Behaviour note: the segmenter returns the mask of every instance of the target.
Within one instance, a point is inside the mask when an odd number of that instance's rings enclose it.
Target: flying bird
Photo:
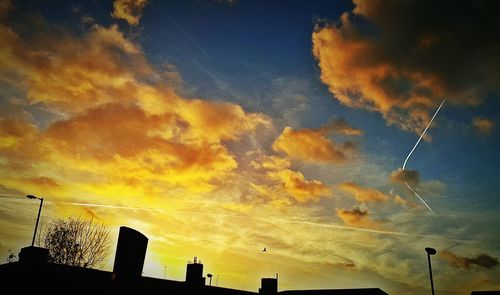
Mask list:
[[[262,251],[263,252],[267,252],[267,248],[265,246]]]

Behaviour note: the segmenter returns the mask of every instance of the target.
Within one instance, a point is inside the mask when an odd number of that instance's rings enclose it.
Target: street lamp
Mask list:
[[[437,252],[434,248],[426,247],[425,250],[427,253],[428,262],[429,268],[430,278],[432,294],[432,295],[436,294],[434,292],[433,278],[432,274],[431,261],[430,257],[431,255],[435,255]]]
[[[37,220],[36,223],[33,237],[32,242],[32,248],[34,245],[35,239],[38,225],[41,212],[43,204],[43,198],[39,198],[33,195],[26,195],[27,198],[32,199],[36,199],[40,200],[40,204],[38,212]]]
[[[209,273],[210,274],[207,274],[208,279],[209,277],[209,285],[210,287],[212,283],[212,279],[213,275]]]

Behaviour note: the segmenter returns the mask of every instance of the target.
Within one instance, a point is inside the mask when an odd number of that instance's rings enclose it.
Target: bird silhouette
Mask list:
[[[265,246],[263,250],[261,251],[266,252],[267,252],[267,248]]]

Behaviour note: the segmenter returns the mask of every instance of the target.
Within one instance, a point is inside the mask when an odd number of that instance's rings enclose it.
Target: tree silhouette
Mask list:
[[[110,231],[102,224],[96,224],[93,219],[85,220],[71,217],[68,219],[57,219],[49,223],[43,235],[42,243],[44,247],[49,250],[49,261],[55,263],[83,267],[90,267],[102,265],[109,252],[110,246]]]

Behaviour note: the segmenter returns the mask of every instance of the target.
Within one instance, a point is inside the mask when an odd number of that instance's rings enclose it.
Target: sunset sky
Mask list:
[[[16,253],[31,243],[39,202],[24,198],[27,193],[44,198],[42,222],[73,216],[97,220],[110,227],[114,252],[119,225],[135,228],[150,238],[143,275],[184,281],[186,262],[197,255],[219,286],[257,291],[262,277],[280,276],[279,290],[377,287],[390,294],[426,294],[430,290],[425,246],[438,249],[432,260],[435,286],[438,294],[470,294],[470,290],[500,290],[500,36],[497,1],[393,1],[371,0],[336,1],[178,0],[53,1],[0,1],[0,263],[5,263],[10,251]],[[443,105],[402,171],[403,163],[444,99]],[[102,269],[112,270],[114,254]],[[405,180],[422,201],[405,185]]]

